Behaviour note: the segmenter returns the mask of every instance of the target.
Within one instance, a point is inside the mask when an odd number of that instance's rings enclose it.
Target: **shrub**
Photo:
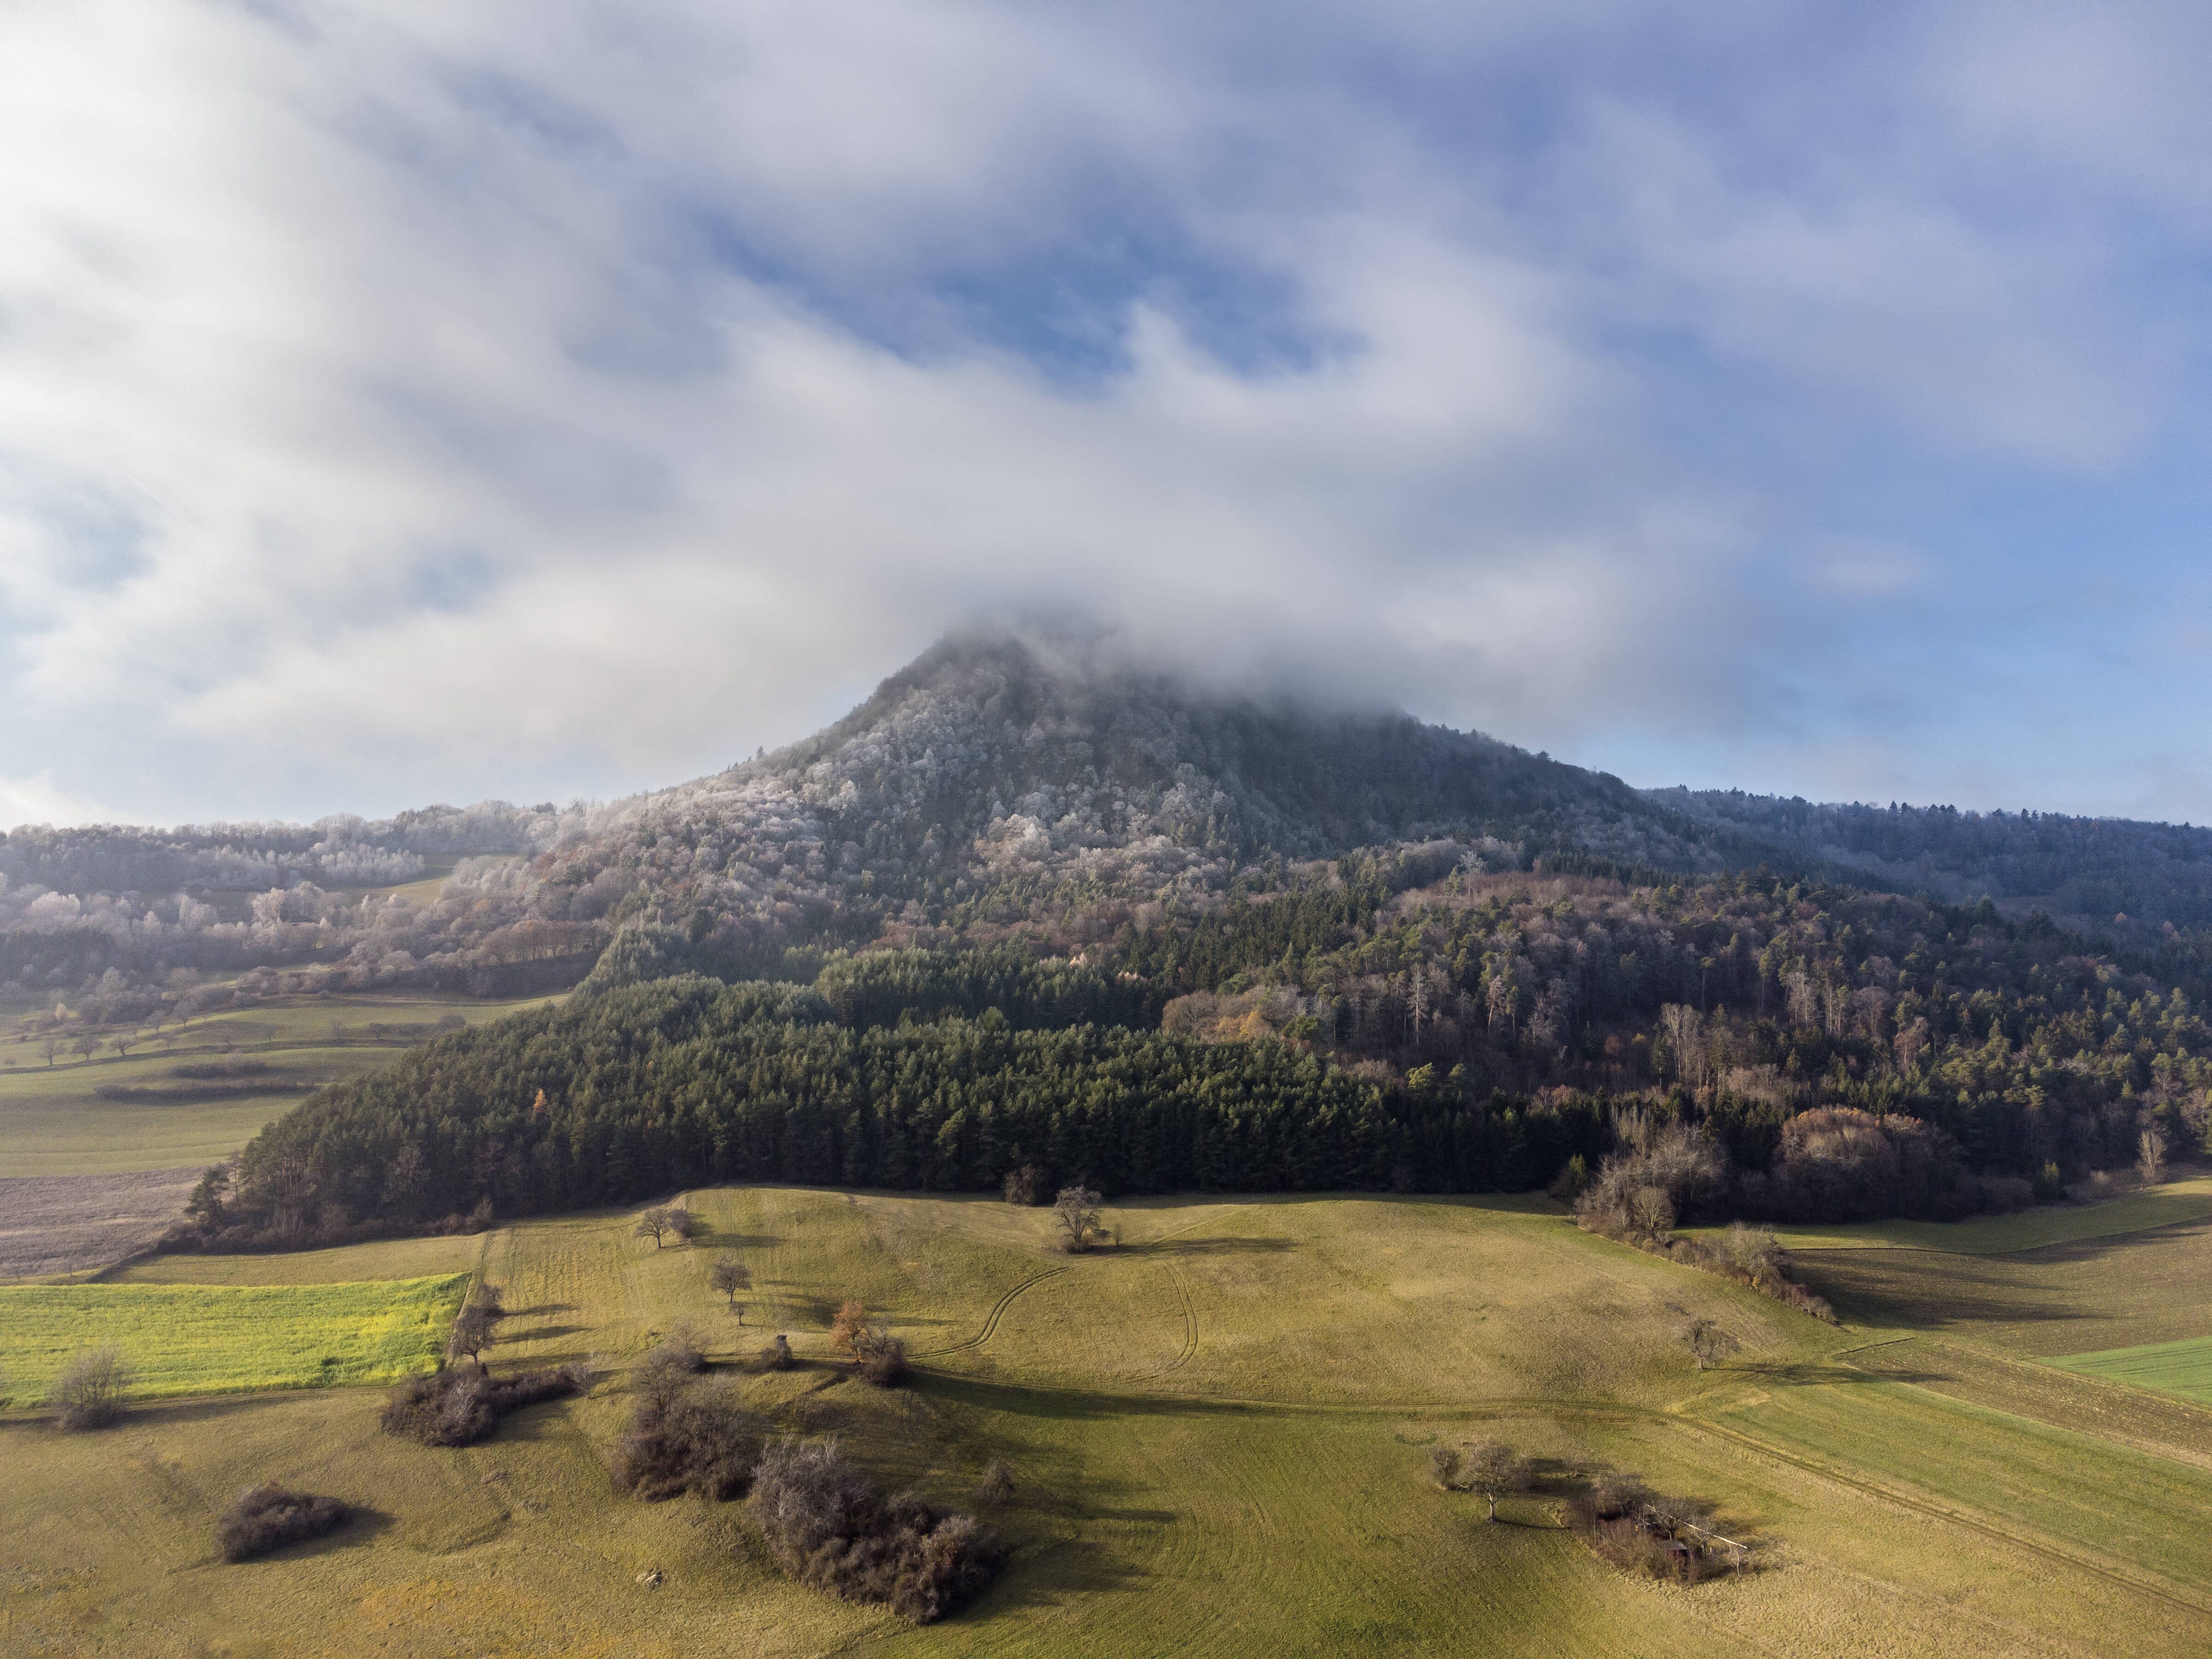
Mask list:
[[[894,1388],[904,1380],[908,1369],[903,1341],[890,1334],[885,1327],[876,1323],[860,1333],[851,1344],[856,1373],[866,1382],[878,1388]]]
[[[975,1489],[975,1497],[979,1503],[994,1506],[1004,1505],[1012,1500],[1016,1488],[1014,1474],[1011,1466],[1003,1461],[994,1461],[985,1468]]]
[[[761,1350],[759,1359],[762,1369],[768,1370],[782,1371],[791,1370],[796,1363],[785,1334],[778,1334]]]
[[[1004,1554],[995,1534],[966,1515],[941,1516],[913,1493],[883,1501],[831,1441],[811,1444],[787,1438],[768,1448],[757,1468],[747,1509],[765,1533],[773,1558],[788,1576],[844,1599],[881,1603],[917,1625],[939,1619],[985,1588]]]
[[[617,1487],[652,1503],[687,1492],[723,1502],[741,1494],[749,1484],[765,1437],[762,1422],[738,1407],[726,1389],[693,1388],[642,1397],[617,1447],[613,1475]]]
[[[1024,1164],[1018,1169],[1006,1173],[1001,1184],[1004,1200],[1010,1205],[1024,1207],[1036,1206],[1040,1201],[1045,1178],[1034,1164]]]
[[[234,1564],[258,1557],[289,1545],[324,1536],[346,1523],[353,1513],[347,1504],[333,1498],[291,1492],[273,1483],[247,1488],[218,1522],[218,1539],[225,1559]]]
[[[1718,1535],[1711,1528],[1711,1509],[1698,1500],[1656,1495],[1633,1475],[1610,1472],[1567,1502],[1566,1523],[1601,1558],[1623,1569],[1656,1578],[1695,1582],[1747,1563],[1747,1547]]]
[[[589,1386],[589,1370],[580,1363],[520,1373],[497,1378],[476,1371],[450,1370],[405,1379],[393,1389],[380,1417],[384,1431],[434,1446],[455,1447],[476,1443],[490,1437],[504,1415],[524,1406],[585,1393]]]
[[[692,1333],[681,1327],[643,1357],[632,1377],[632,1387],[648,1395],[671,1395],[707,1369],[707,1359]]]
[[[122,1416],[122,1402],[130,1381],[129,1367],[120,1348],[111,1345],[81,1352],[67,1362],[52,1389],[51,1402],[57,1409],[58,1426],[69,1431],[88,1431],[108,1425]]]

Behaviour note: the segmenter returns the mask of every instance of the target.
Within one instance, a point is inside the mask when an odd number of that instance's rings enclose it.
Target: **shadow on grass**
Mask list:
[[[1792,1253],[1801,1281],[1829,1300],[1844,1320],[1872,1328],[1937,1330],[1962,1326],[2097,1321],[2112,1316],[2059,1286],[2037,1281],[2032,1265],[2022,1265],[2017,1257],[1994,1259],[1865,1249],[1847,1251]],[[2083,1246],[2066,1245],[2053,1249],[2080,1250]]]
[[[937,1372],[915,1367],[907,1384],[915,1394],[979,1411],[1060,1421],[1102,1420],[1131,1416],[1263,1418],[1291,1414],[1267,1404],[1177,1396],[1115,1394],[1097,1389],[1061,1389],[1005,1382]]]
[[[1936,1379],[1936,1374],[1887,1369],[1877,1373],[1869,1368],[1826,1361],[1768,1362],[1752,1361],[1712,1367],[1707,1375],[1714,1376],[1747,1376],[1776,1387],[1806,1387],[1835,1385],[1861,1386],[1879,1382],[1921,1382]]]
[[[710,1247],[719,1251],[763,1250],[774,1248],[783,1242],[778,1236],[754,1234],[717,1227],[708,1217],[694,1212],[689,1243],[695,1249]]]
[[[946,1627],[980,1625],[1006,1613],[1062,1607],[1102,1593],[1139,1588],[1152,1575],[1086,1540],[1066,1539],[1016,1546],[994,1583],[983,1594],[943,1622]]]

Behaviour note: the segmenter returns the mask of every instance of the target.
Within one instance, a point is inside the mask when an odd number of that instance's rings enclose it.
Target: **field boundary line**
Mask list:
[[[2014,1532],[1936,1500],[1914,1498],[1881,1483],[1847,1474],[1815,1459],[1793,1453],[1746,1432],[1684,1413],[1674,1413],[1674,1419],[1689,1427],[1738,1443],[1772,1459],[1882,1501],[1966,1529],[2075,1569],[2093,1573],[2122,1587],[2200,1615],[2212,1614],[2212,1606],[2175,1593],[2159,1583],[2110,1567],[2073,1550]]]

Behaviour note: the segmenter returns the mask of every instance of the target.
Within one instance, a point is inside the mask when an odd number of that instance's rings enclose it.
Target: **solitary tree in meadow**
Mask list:
[[[634,1236],[641,1238],[651,1237],[659,1249],[662,1247],[665,1237],[672,1234],[681,1238],[688,1238],[692,1229],[688,1212],[678,1206],[662,1206],[649,1208],[641,1213],[634,1230]]]
[[[1495,1522],[1498,1497],[1502,1493],[1524,1492],[1530,1483],[1531,1471],[1528,1461],[1503,1443],[1483,1440],[1466,1449],[1460,1460],[1460,1478],[1468,1489],[1483,1493],[1488,1502],[1488,1522]]]
[[[1686,1322],[1677,1333],[1676,1342],[1691,1355],[1698,1370],[1701,1371],[1737,1351],[1740,1345],[1735,1338],[1711,1319],[1698,1318]]]
[[[751,1278],[749,1271],[734,1255],[724,1254],[716,1260],[710,1272],[710,1283],[714,1290],[726,1293],[731,1308],[741,1326],[743,1309],[735,1300],[738,1291],[750,1289]]]
[[[1055,1218],[1061,1231],[1060,1247],[1067,1253],[1079,1253],[1085,1251],[1103,1230],[1100,1212],[1103,1198],[1097,1189],[1079,1184],[1060,1189],[1054,1208]]]
[[[1500,1494],[1526,1491],[1534,1475],[1528,1461],[1502,1443],[1485,1440],[1458,1447],[1439,1446],[1433,1449],[1429,1460],[1431,1479],[1448,1490],[1480,1492],[1487,1498],[1490,1521],[1495,1522],[1497,1500]]]

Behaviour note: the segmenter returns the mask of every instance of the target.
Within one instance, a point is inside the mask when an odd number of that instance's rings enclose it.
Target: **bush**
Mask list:
[[[324,1536],[341,1527],[352,1516],[349,1506],[333,1498],[291,1492],[273,1483],[247,1488],[218,1522],[218,1540],[225,1559],[234,1564],[260,1556],[289,1545]]]
[[[853,1347],[856,1373],[866,1382],[877,1388],[894,1388],[904,1380],[908,1368],[903,1342],[879,1325],[871,1328],[856,1339]]]
[[[1012,1466],[1002,1461],[994,1461],[985,1468],[975,1492],[978,1503],[995,1506],[1004,1505],[1012,1500],[1017,1487]]]
[[[632,1377],[632,1388],[648,1395],[671,1395],[707,1369],[707,1358],[690,1331],[681,1328],[643,1357]]]
[[[796,1363],[785,1334],[778,1334],[761,1350],[758,1361],[764,1370],[784,1371],[792,1369]]]
[[[69,1431],[89,1431],[111,1425],[122,1415],[124,1397],[130,1381],[129,1367],[121,1350],[112,1345],[81,1352],[67,1361],[51,1393],[51,1402],[57,1409],[58,1426]]]
[[[1696,1500],[1655,1494],[1633,1475],[1613,1473],[1600,1476],[1587,1491],[1571,1498],[1565,1510],[1567,1524],[1601,1558],[1623,1569],[1655,1578],[1696,1582],[1748,1563],[1747,1547],[1712,1531],[1711,1507]]]
[[[455,1447],[477,1443],[492,1437],[503,1416],[526,1405],[586,1393],[589,1386],[589,1370],[579,1362],[495,1378],[479,1372],[450,1370],[405,1379],[392,1389],[380,1418],[384,1431],[432,1446]]]
[[[738,1407],[726,1389],[690,1388],[643,1397],[617,1447],[613,1478],[619,1488],[652,1503],[686,1492],[724,1502],[744,1493],[764,1440],[764,1425]]]
[[[1034,1164],[1026,1164],[1006,1173],[1002,1180],[1002,1194],[1006,1204],[1024,1207],[1036,1206],[1041,1200],[1045,1177]]]
[[[986,1587],[1004,1554],[995,1534],[965,1515],[940,1516],[912,1493],[884,1502],[831,1441],[811,1444],[787,1438],[770,1447],[761,1458],[746,1507],[765,1533],[774,1559],[793,1578],[848,1600],[881,1603],[917,1625],[939,1619]]]

